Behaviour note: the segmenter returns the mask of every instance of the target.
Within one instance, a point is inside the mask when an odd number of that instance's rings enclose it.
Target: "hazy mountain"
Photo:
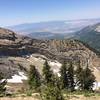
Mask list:
[[[98,22],[100,22],[100,19],[84,19],[80,20],[72,20],[56,21],[43,22],[37,23],[29,23],[17,25],[8,27],[9,29],[13,30],[19,34],[30,36],[34,38],[40,38],[40,39],[44,37],[45,38],[51,38],[49,39],[53,38],[57,38],[61,36],[61,38],[68,37],[72,36],[74,32],[76,32],[89,25],[94,24]],[[59,34],[61,35],[58,35]]]
[[[97,24],[93,25],[91,25],[86,27],[80,31],[76,33],[76,37],[81,40],[87,43],[92,47],[98,50],[99,52],[100,50],[100,23]]]

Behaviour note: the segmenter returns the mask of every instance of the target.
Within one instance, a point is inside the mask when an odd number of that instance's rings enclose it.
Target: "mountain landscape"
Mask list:
[[[98,51],[100,51],[99,41],[99,37],[100,29],[99,31],[100,22],[99,24],[100,20],[100,19],[86,19],[82,20],[75,20],[69,21],[71,20],[67,21],[57,21],[45,22],[29,24],[24,24],[8,27],[9,29],[14,30],[17,34],[22,35],[35,39],[59,39],[59,40],[71,38],[77,39],[86,43],[87,44],[91,45],[90,46]]]
[[[77,20],[61,21],[56,21],[46,22],[36,23],[22,24],[9,27],[7,28],[13,30],[17,33],[17,34],[29,37],[35,39],[59,39],[59,40],[71,38],[77,39],[86,43],[87,44],[91,45],[90,46],[98,51],[100,51],[99,40],[100,26],[99,28],[100,24],[100,19],[85,19],[83,20]]]
[[[99,19],[92,19],[90,20],[82,20],[67,22],[67,25],[64,20],[64,22],[49,22],[34,24],[29,24],[29,26],[24,24],[12,27],[7,29],[8,28],[0,28],[0,71],[2,72],[4,79],[7,79],[7,91],[9,91],[14,94],[19,93],[18,91],[23,91],[21,90],[27,91],[29,88],[28,81],[29,76],[30,66],[34,66],[32,68],[36,67],[37,73],[38,71],[41,78],[43,77],[43,75],[44,65],[47,60],[48,65],[55,76],[58,75],[56,76],[62,77],[61,74],[61,68],[63,68],[64,61],[65,62],[72,62],[74,70],[75,71],[78,67],[80,61],[80,67],[81,65],[82,69],[86,69],[88,65],[88,67],[91,71],[95,78],[95,82],[93,84],[93,90],[98,90],[99,92],[100,84],[100,50],[99,41],[100,35],[99,37],[100,30],[100,26]],[[44,28],[48,30],[44,31]],[[38,93],[38,94],[40,98],[40,94]],[[90,77],[93,78],[93,76]],[[43,84],[42,81],[41,84]],[[16,31],[11,31],[14,30]]]
[[[18,74],[19,71],[24,71],[26,74],[29,67],[31,64],[36,65],[40,72],[42,71],[40,70],[42,66],[41,66],[46,59],[49,62],[54,63],[52,69],[58,71],[60,66],[59,65],[57,66],[56,62],[60,63],[60,64],[64,61],[68,60],[68,61],[72,60],[76,62],[80,59],[84,67],[88,63],[91,68],[94,72],[96,76],[98,81],[100,81],[100,78],[98,77],[100,73],[99,70],[100,63],[99,60],[99,56],[88,46],[77,40],[72,39],[60,40],[55,40],[57,39],[51,40],[41,40],[33,39],[23,36],[18,35],[12,31],[6,29],[0,28],[0,71],[1,69],[7,78],[8,76],[8,78],[15,74]],[[20,66],[22,66],[21,70],[20,67]],[[42,60],[44,61],[41,62],[41,60]],[[43,63],[42,64],[38,64],[41,63]],[[40,59],[40,62],[39,60]],[[38,62],[40,63],[37,63]]]
[[[79,61],[82,63],[80,63],[84,70],[88,64],[90,70],[93,72],[93,73],[96,79],[97,84],[99,89],[100,75],[100,57],[96,51],[88,45],[87,44],[75,39],[49,39],[44,40],[40,39],[35,39],[25,36],[17,34],[14,32],[8,29],[2,28],[0,28],[0,70],[3,74],[5,79],[6,78],[7,79],[9,88],[8,89],[9,91],[13,91],[13,93],[17,91],[21,91],[22,88],[26,89],[24,81],[26,81],[28,78],[28,73],[30,69],[31,64],[32,65],[36,66],[36,67],[42,77],[42,72],[44,63],[46,60],[51,67],[51,71],[52,70],[54,74],[60,75],[59,71],[63,63],[64,62],[69,61],[67,62],[73,61],[74,65],[74,68],[76,68]],[[95,31],[99,31],[97,27],[96,26]],[[87,29],[86,32],[88,31]],[[16,84],[21,84],[19,85]],[[94,30],[94,27],[93,28]]]
[[[61,39],[68,38],[73,36],[75,32],[79,31],[85,27],[89,25],[92,25],[97,23],[100,22],[100,19],[82,19],[78,20],[72,20],[56,21],[43,22],[37,23],[31,23],[21,24],[13,26],[6,27],[14,31],[18,34],[25,35],[23,36],[28,36],[32,38],[43,39]]]
[[[78,3],[74,0],[15,0],[0,0],[0,100],[100,100],[100,12],[100,0],[78,0]]]

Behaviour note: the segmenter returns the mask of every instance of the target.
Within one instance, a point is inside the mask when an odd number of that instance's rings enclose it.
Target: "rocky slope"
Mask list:
[[[100,23],[97,24],[88,26],[89,27],[86,27],[78,32],[76,34],[76,38],[77,38],[87,43],[92,47],[99,51],[100,53]]]
[[[6,77],[9,77],[18,72],[21,71],[27,72],[28,69],[31,64],[36,65],[37,69],[41,72],[43,63],[44,63],[45,59],[47,59],[49,63],[52,67],[52,69],[56,72],[58,72],[61,66],[60,62],[61,63],[65,60],[72,60],[76,62],[80,59],[82,64],[84,68],[87,64],[88,63],[90,67],[93,71],[96,76],[98,82],[100,79],[99,77],[100,73],[99,69],[100,64],[100,60],[98,56],[88,47],[82,43],[76,40],[39,40],[33,39],[26,37],[19,36],[15,34],[15,33],[11,31],[6,29],[0,28],[0,70],[4,73]]]

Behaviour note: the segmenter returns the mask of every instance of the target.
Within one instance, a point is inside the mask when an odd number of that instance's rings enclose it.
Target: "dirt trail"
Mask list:
[[[100,100],[100,96],[95,96],[89,97],[85,97],[81,95],[77,95],[79,96],[74,96],[70,98],[69,99],[70,100]],[[41,99],[37,99],[32,97],[17,97],[13,98],[3,97],[5,98],[0,98],[0,100],[39,100]],[[65,99],[65,100],[69,100],[67,99]]]

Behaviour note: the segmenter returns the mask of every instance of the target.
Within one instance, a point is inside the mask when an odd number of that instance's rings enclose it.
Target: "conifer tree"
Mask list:
[[[86,68],[83,69],[79,64],[77,71],[77,75],[76,76],[78,85],[81,90],[92,90],[93,86],[93,84],[95,81],[95,77],[92,72],[89,68],[88,63],[86,67]],[[79,63],[80,63],[80,62],[79,61]]]
[[[34,89],[38,88],[41,84],[40,74],[39,73],[35,67],[36,66],[31,65],[30,68],[29,74],[29,78],[28,82],[30,86],[30,89]]]
[[[76,83],[75,84],[77,88],[78,86],[78,89],[81,89],[83,82],[83,78],[82,80],[83,74],[83,70],[81,66],[80,60],[79,59],[77,66],[77,68],[75,72],[76,78],[75,76]]]
[[[85,90],[92,90],[94,84],[93,84],[95,81],[95,77],[92,72],[89,68],[87,64],[86,70],[85,68],[83,71],[83,80],[82,89]]]
[[[67,76],[68,74],[68,88],[72,91],[74,91],[75,84],[74,79],[74,69],[71,61],[68,68]]]
[[[44,92],[44,99],[42,100],[64,100],[63,96],[62,96],[61,92],[57,86],[48,86]]]
[[[52,81],[53,76],[53,72],[51,71],[50,66],[49,66],[47,61],[46,60],[43,67],[43,68],[42,72],[43,70],[44,81],[47,83],[52,83],[53,79]]]
[[[67,70],[67,66],[65,62],[62,64],[62,68],[61,66],[60,70],[61,78],[60,76],[61,85],[62,90],[63,89],[68,87],[68,79]]]
[[[55,77],[54,82],[54,84],[48,84],[50,83],[46,84],[46,86],[41,90],[43,91],[42,96],[42,100],[64,100],[61,89],[60,88],[58,80],[58,77]],[[56,80],[56,78],[57,78],[57,79]]]

